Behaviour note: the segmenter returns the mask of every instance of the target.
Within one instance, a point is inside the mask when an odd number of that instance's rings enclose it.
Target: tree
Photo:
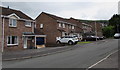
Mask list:
[[[120,32],[120,15],[116,14],[114,14],[109,21],[109,25],[116,27],[114,28],[115,32]]]
[[[104,36],[108,38],[113,36],[114,34],[114,26],[108,26],[106,27],[105,27],[102,29],[103,33]]]

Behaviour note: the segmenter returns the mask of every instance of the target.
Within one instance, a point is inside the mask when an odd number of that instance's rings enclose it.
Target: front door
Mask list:
[[[24,40],[24,47],[22,47],[26,49],[27,47],[27,37],[25,37]]]

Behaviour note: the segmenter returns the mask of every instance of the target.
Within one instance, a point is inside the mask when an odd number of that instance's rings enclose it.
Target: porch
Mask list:
[[[34,49],[41,48],[45,47],[46,39],[46,35],[35,35],[34,33],[30,33],[26,32],[28,33],[24,33],[22,37],[23,37],[23,48],[26,49]]]

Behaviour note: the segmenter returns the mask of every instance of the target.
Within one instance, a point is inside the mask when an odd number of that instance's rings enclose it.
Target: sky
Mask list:
[[[95,1],[88,0],[84,1],[86,0],[82,1],[83,0],[79,1],[75,1],[77,0],[71,1],[73,0],[69,1],[70,2],[63,0],[65,1],[61,0],[59,1],[61,2],[53,1],[55,0],[48,2],[50,1],[47,1],[46,0],[42,1],[38,1],[32,0],[34,1],[30,0],[29,2],[25,1],[18,1],[20,0],[16,1],[14,0],[10,2],[11,1],[4,0],[6,1],[2,2],[2,6],[6,7],[8,6],[13,9],[19,10],[23,12],[29,16],[34,19],[42,12],[50,13],[51,14],[61,17],[65,18],[69,18],[72,17],[77,19],[92,20],[109,20],[112,16],[113,15],[118,13],[118,1],[116,0],[112,1],[112,0],[107,1],[107,0],[105,2],[101,0],[97,2]],[[46,2],[43,2],[45,1],[46,1]]]

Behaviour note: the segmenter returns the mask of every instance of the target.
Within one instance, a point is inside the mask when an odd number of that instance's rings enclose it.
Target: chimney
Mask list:
[[[9,5],[7,8],[9,9]]]

